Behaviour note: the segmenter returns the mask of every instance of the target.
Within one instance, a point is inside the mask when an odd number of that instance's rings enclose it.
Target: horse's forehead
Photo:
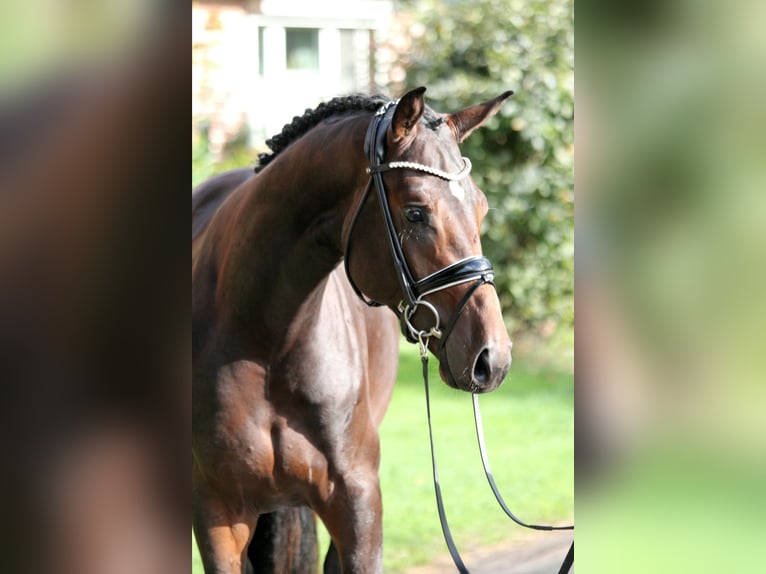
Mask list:
[[[445,122],[438,125],[433,125],[421,120],[420,130],[408,147],[396,160],[413,162],[449,173],[457,173],[464,168],[464,161],[454,133]],[[418,172],[403,173],[399,176],[405,181],[403,191],[409,188],[427,195],[432,202],[439,202],[446,212],[454,214],[456,210],[464,211],[467,217],[475,213],[477,202],[481,201],[481,193],[468,175],[459,181],[447,181]]]
[[[455,173],[464,168],[464,161],[460,150],[453,132],[448,126],[443,125],[434,130],[428,130],[433,133],[425,135],[421,150],[422,156],[421,163],[439,169],[448,173]],[[447,183],[450,194],[461,202],[472,202],[478,199],[477,189],[469,175],[460,180],[452,180]]]
[[[452,155],[460,150],[454,133],[445,122],[433,127],[422,126],[418,137],[423,143],[424,152],[439,155]]]
[[[462,157],[454,134],[448,126],[440,125],[432,128],[422,124],[417,135],[405,151],[402,157],[397,159],[415,162],[450,173],[459,171],[463,167]]]
[[[459,202],[464,202],[466,198],[466,194],[465,189],[462,182],[455,180],[451,180],[448,185],[449,185],[449,190],[452,196],[454,196]]]

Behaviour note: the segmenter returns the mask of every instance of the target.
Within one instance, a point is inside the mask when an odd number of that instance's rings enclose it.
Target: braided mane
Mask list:
[[[321,103],[314,109],[307,109],[302,116],[295,116],[290,124],[286,124],[280,133],[267,140],[266,145],[273,151],[259,154],[259,160],[254,172],[259,172],[271,162],[275,157],[292,143],[328,117],[348,111],[377,111],[380,107],[391,99],[380,94],[372,95],[365,95],[358,94],[334,98],[326,102]],[[424,117],[425,124],[431,129],[435,129],[444,121],[442,117],[426,106]]]
[[[351,95],[342,97],[336,97],[327,102],[320,103],[315,109],[307,109],[303,115],[294,117],[291,123],[284,126],[281,132],[266,141],[266,145],[271,149],[272,153],[259,153],[259,161],[254,171],[258,173],[280,153],[296,140],[325,119],[331,116],[348,111],[375,111],[390,99],[381,95],[368,96],[364,95]]]

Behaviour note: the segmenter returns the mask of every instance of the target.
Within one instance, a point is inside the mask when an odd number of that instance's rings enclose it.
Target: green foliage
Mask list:
[[[192,141],[192,188],[212,176],[228,170],[250,166],[256,167],[258,151],[264,151],[252,148],[249,144],[249,132],[245,127],[233,138],[225,144],[218,160],[211,151],[206,129],[204,128],[204,122],[200,122],[203,126],[198,133],[193,134]]]
[[[428,104],[440,111],[453,111],[512,89],[515,93],[483,128],[473,133],[461,146],[474,165],[473,178],[487,195],[490,203],[483,244],[496,269],[498,292],[514,328],[534,328],[549,323],[571,325],[573,321],[573,255],[574,249],[573,192],[574,92],[573,55],[573,3],[563,0],[452,0],[413,0],[402,4],[415,18],[410,27],[413,47],[403,59],[407,87],[428,86]]]

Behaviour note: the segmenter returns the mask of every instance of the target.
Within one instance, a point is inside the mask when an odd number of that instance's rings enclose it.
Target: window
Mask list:
[[[286,61],[288,70],[319,71],[319,35],[317,29],[297,28],[286,28]]]

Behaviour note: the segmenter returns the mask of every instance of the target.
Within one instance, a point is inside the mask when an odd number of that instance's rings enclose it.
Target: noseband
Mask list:
[[[452,174],[436,168],[413,162],[399,161],[384,163],[386,148],[386,134],[393,118],[398,100],[394,100],[383,105],[370,122],[366,136],[364,149],[369,161],[367,172],[371,177],[354,213],[346,239],[344,260],[346,273],[352,287],[359,298],[369,306],[382,306],[377,302],[366,298],[352,278],[349,266],[349,255],[352,236],[356,222],[374,184],[383,217],[388,242],[403,297],[397,307],[403,333],[409,342],[419,342],[423,349],[431,336],[440,340],[439,347],[441,351],[460,314],[477,288],[487,283],[493,284],[494,276],[492,264],[485,256],[471,256],[451,264],[421,279],[416,280],[406,260],[396,229],[382,176],[383,172],[398,169],[413,170],[449,181],[458,181],[468,176],[471,170],[471,162],[464,157],[464,166],[458,173]],[[423,298],[429,295],[467,282],[474,282],[454,310],[444,329],[440,329],[440,317],[435,307]],[[411,319],[419,306],[429,309],[434,317],[434,324],[428,329],[419,329],[412,324]]]

